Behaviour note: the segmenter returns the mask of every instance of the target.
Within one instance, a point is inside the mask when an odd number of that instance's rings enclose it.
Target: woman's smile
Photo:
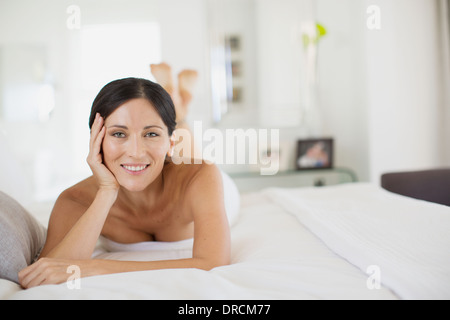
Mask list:
[[[120,185],[130,191],[141,191],[145,189],[157,179],[162,170],[167,156],[170,152],[173,145],[172,141],[168,134],[168,130],[158,113],[148,100],[139,98],[130,100],[118,108],[105,120],[106,134],[102,146],[104,163],[107,167],[115,176]]]
[[[121,167],[128,173],[132,175],[138,175],[143,174],[150,165],[148,164],[122,164]]]

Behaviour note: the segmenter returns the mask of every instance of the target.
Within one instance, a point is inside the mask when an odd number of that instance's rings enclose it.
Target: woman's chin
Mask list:
[[[140,192],[145,190],[148,186],[149,185],[135,184],[126,183],[124,184],[120,184],[121,187],[126,190],[130,192]]]

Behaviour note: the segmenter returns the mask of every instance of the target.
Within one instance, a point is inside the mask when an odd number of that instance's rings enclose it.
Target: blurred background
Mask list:
[[[203,129],[272,128],[280,130],[279,163],[281,172],[295,169],[298,139],[328,137],[334,140],[334,166],[352,169],[361,181],[377,183],[383,172],[450,166],[449,1],[444,0],[96,0],[0,0],[0,189],[15,189],[23,201],[53,201],[63,189],[91,175],[86,162],[89,139],[88,120],[92,103],[99,90],[108,82],[123,77],[141,77],[153,80],[149,66],[153,63],[168,62],[176,74],[184,69],[195,69],[200,73],[187,122],[201,121]],[[253,168],[241,166],[225,169],[245,172]]]

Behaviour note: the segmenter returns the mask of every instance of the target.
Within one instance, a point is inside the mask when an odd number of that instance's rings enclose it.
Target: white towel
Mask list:
[[[116,242],[101,236],[99,239],[99,243],[92,257],[96,259],[125,260],[132,261],[149,261],[168,260],[192,258],[193,244],[193,239],[172,242],[150,241],[128,244],[124,244]]]

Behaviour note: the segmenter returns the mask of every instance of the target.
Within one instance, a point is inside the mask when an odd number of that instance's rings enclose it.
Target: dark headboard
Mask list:
[[[442,169],[438,169],[404,172],[395,172],[383,174],[381,177],[381,187],[392,192],[414,198],[428,201],[450,206],[450,168],[444,168]]]

